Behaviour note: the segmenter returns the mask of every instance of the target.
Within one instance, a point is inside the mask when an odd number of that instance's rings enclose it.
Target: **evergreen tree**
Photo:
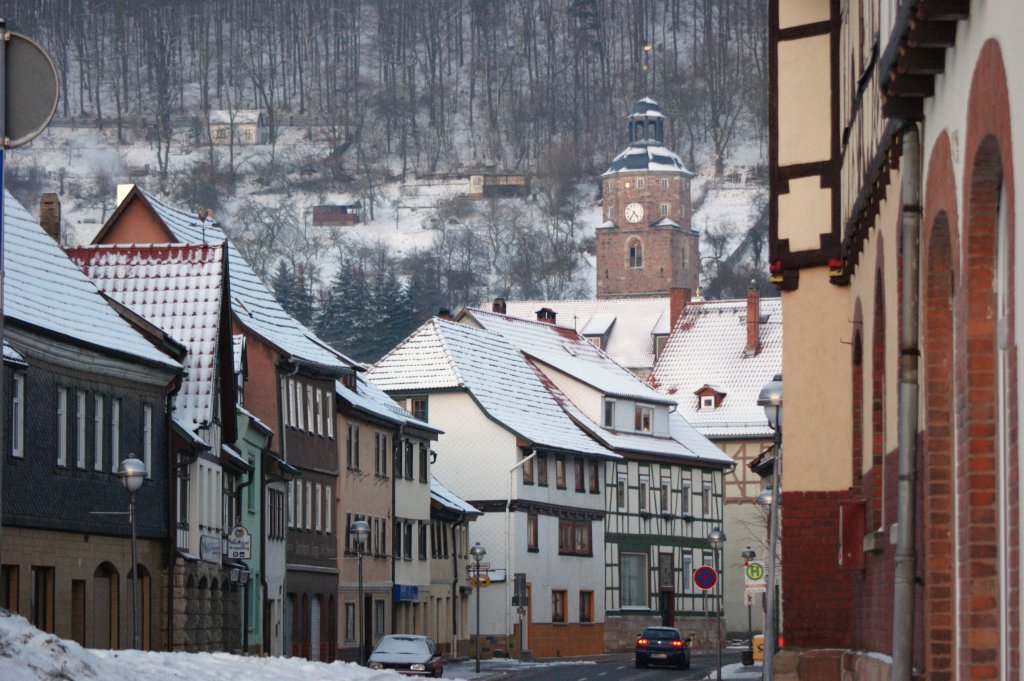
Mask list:
[[[292,299],[295,289],[295,278],[293,273],[283,259],[278,262],[277,269],[271,280],[271,286],[275,297],[278,302],[286,311],[291,309],[293,301]]]
[[[321,338],[341,352],[359,361],[368,361],[375,359],[373,337],[375,320],[373,316],[374,303],[363,267],[343,256],[338,271],[333,278],[316,326]]]
[[[291,306],[285,309],[305,326],[312,326],[314,320],[315,306],[315,300],[312,290],[312,282],[300,269],[292,278],[292,287],[289,297]]]

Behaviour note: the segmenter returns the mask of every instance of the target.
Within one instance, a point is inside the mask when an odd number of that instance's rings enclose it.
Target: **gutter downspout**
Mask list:
[[[458,656],[458,645],[459,641],[458,622],[458,613],[462,610],[459,606],[460,600],[460,596],[458,588],[459,576],[459,569],[458,562],[459,558],[458,543],[458,529],[465,521],[467,513],[462,511],[458,520],[451,527],[452,566],[453,570],[452,595],[452,645],[450,654],[453,658]]]
[[[397,435],[393,443],[393,448],[391,484],[391,513],[392,547],[396,540],[395,534],[396,522],[396,508],[397,472],[395,468],[397,447],[402,451],[404,458],[404,423],[400,423],[398,428]],[[399,633],[396,626],[398,603],[395,599],[394,588],[397,583],[396,560],[392,550],[391,567],[391,634]]]
[[[506,554],[505,599],[506,637],[510,636],[512,630],[510,605],[511,601],[510,586],[512,582],[513,571],[515,566],[511,551],[515,548],[511,528],[511,509],[514,474],[516,470],[534,459],[538,452],[535,450],[509,469],[508,493],[505,512],[506,528],[506,541],[505,550]],[[522,656],[521,646],[523,633],[521,630],[520,635],[520,660]]]
[[[291,397],[287,378],[296,375],[299,369],[299,364],[290,358],[294,363],[292,371],[286,374],[276,372],[278,379],[277,392],[280,439],[281,459],[286,463],[288,462],[287,449],[287,421],[288,401]],[[294,616],[294,612],[288,612],[288,621],[282,621],[282,629],[290,632],[288,647],[285,647],[284,635],[282,635],[282,655],[287,656],[291,655],[290,648],[294,647],[295,637],[300,633],[290,629]],[[288,598],[288,551],[286,542],[284,572],[282,576],[282,620],[284,620],[284,613]],[[291,509],[295,500],[288,494],[293,490],[289,489],[286,493],[286,508]],[[285,400],[281,400],[282,386],[285,391]]]
[[[901,250],[902,254],[902,303],[900,327],[899,423],[897,545],[895,556],[892,656],[892,681],[912,681],[914,620],[916,491],[919,414],[919,287],[921,206],[920,175],[921,154],[918,128],[912,124],[903,131],[902,218]]]

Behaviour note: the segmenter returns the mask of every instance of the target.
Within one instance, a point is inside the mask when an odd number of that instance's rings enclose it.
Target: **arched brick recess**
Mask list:
[[[964,185],[965,207],[964,268],[965,300],[958,301],[957,314],[963,314],[964,361],[959,362],[966,384],[957,408],[961,422],[957,479],[963,503],[958,511],[962,534],[957,537],[962,599],[960,644],[965,653],[959,664],[962,675],[975,679],[999,678],[999,651],[1006,650],[1007,678],[1019,679],[1019,585],[1017,569],[1007,569],[1008,592],[1005,606],[1000,605],[999,588],[1002,567],[999,560],[999,543],[1006,538],[1007,565],[1019,566],[1018,507],[1018,478],[1016,354],[1013,324],[1015,295],[1013,289],[1014,206],[1011,126],[1005,72],[998,43],[991,39],[983,46],[975,67],[968,110]],[[1006,353],[1008,380],[1004,401],[998,398],[996,297],[991,286],[997,262],[1000,189],[1007,209],[1007,263],[1005,281],[1008,309]],[[1000,416],[1006,419],[1008,468],[1004,479],[999,479],[998,443]],[[998,503],[1000,488],[1007,494],[1006,514],[1008,527],[1000,528]],[[1006,639],[1000,639],[1000,614],[1005,609],[1009,629]]]
[[[886,417],[885,388],[886,330],[884,267],[882,254],[883,242],[879,239],[878,251],[879,255],[875,275],[871,354],[871,441],[870,445],[871,463],[866,482],[868,486],[866,490],[868,531],[873,531],[879,528],[883,521],[883,488],[885,449],[885,421]]]
[[[863,346],[863,315],[861,302],[859,298],[855,302],[853,326],[853,336],[851,352],[852,378],[852,431],[851,435],[852,455],[852,478],[851,492],[854,497],[862,494],[864,443],[864,415],[863,411],[864,401],[864,369]]]

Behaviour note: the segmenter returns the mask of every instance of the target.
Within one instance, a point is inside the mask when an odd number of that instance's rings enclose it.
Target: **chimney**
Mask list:
[[[39,211],[39,223],[47,234],[56,242],[60,245],[61,208],[60,201],[56,193],[49,192],[41,195]]]
[[[690,289],[686,288],[671,288],[669,293],[670,311],[670,332],[675,329],[678,321],[690,301],[691,293]]]
[[[752,280],[748,286],[747,293],[747,305],[746,314],[747,336],[745,352],[745,357],[751,357],[758,354],[760,347],[759,329],[760,323],[760,317],[759,304],[760,296],[755,281]]]
[[[498,297],[493,300],[492,305],[492,312],[499,314],[507,314],[507,309],[506,302],[505,298]]]
[[[452,320],[451,312],[449,308],[445,307],[446,308],[440,308],[436,316],[441,319],[448,320]]]
[[[537,321],[547,323],[552,325],[556,324],[556,312],[550,308],[545,307],[536,311]]]

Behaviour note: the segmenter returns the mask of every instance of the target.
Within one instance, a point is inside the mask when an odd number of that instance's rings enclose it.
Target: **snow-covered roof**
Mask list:
[[[468,308],[463,313],[469,316],[479,325],[508,339],[514,347],[525,354],[609,395],[657,403],[672,403],[629,371],[615,363],[609,356],[572,329],[547,323],[528,320],[478,309]]]
[[[596,335],[604,337],[615,323],[616,317],[613,313],[607,312],[599,312],[589,318],[580,331],[584,336]]]
[[[781,301],[777,298],[760,298],[760,351],[752,356],[746,356],[747,331],[746,320],[747,303],[746,299],[690,303],[683,312],[653,372],[652,381],[659,390],[675,398],[679,405],[677,412],[701,433],[710,438],[769,437],[772,433],[768,426],[763,409],[756,404],[762,387],[781,371],[783,330]],[[706,385],[727,396],[716,409],[699,409],[699,398],[693,393]]]
[[[634,103],[630,113],[629,118],[641,117],[648,118],[663,118],[664,114],[661,112],[660,107],[656,101],[649,97],[645,96]]]
[[[613,159],[608,169],[603,176],[624,172],[649,171],[664,171],[681,173],[689,177],[695,175],[685,165],[679,156],[664,146],[639,143],[628,147]]]
[[[361,374],[357,374],[356,391],[352,391],[340,381],[336,381],[336,394],[355,408],[396,424],[411,426],[432,432],[439,433],[444,432],[437,428],[416,418],[408,411],[398,404],[382,390]]]
[[[4,207],[4,227],[5,287],[3,315],[7,318],[60,336],[71,342],[87,345],[102,351],[111,351],[169,368],[181,368],[178,363],[160,351],[139,333],[110,306],[94,285],[71,261],[55,242],[10,193],[5,192]]]
[[[431,476],[430,483],[431,498],[445,508],[458,513],[462,513],[475,516],[483,514],[478,509],[456,495],[448,489],[433,476]]]
[[[509,340],[495,333],[455,322],[433,318],[425,323],[409,337],[379,360],[368,372],[369,379],[386,391],[425,391],[456,388],[468,391],[480,407],[491,419],[533,446],[614,458],[618,456],[596,442],[575,425]]]
[[[335,370],[357,366],[357,363],[331,348],[308,329],[284,310],[266,285],[256,274],[226,236],[219,224],[212,221],[200,222],[196,216],[166,205],[141,188],[135,187],[178,242],[195,244],[225,242],[228,246],[230,287],[232,308],[238,321],[291,358]]]
[[[19,366],[28,366],[22,355],[5,341],[3,343],[3,359],[5,364]]]
[[[259,124],[262,113],[260,110],[251,110],[247,109],[232,112],[228,110],[211,110],[209,116],[209,120],[211,124],[232,124],[232,121],[235,125],[252,124]]]
[[[236,373],[243,371],[244,367],[245,348],[245,336],[242,334],[235,334],[232,339],[233,357],[233,368]]]
[[[662,332],[667,335],[670,306],[669,296],[656,297],[614,298],[590,300],[514,301],[506,301],[506,310],[509,315],[525,319],[536,319],[535,311],[545,306],[557,312],[557,322],[562,326],[583,330],[588,329],[596,317],[595,325],[606,324],[609,316],[614,318],[603,349],[610,357],[623,366],[632,370],[649,369],[654,366],[654,342],[651,334]],[[665,322],[659,322],[663,315]]]
[[[222,244],[106,245],[67,248],[67,254],[103,293],[153,324],[187,349],[183,363],[186,369],[180,390],[173,396],[176,419],[193,430],[212,421],[215,415],[217,380],[217,352],[221,319],[224,273],[224,248]]]

